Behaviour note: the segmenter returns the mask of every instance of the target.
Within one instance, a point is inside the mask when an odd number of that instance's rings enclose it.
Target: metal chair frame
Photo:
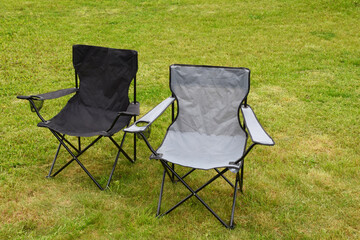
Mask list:
[[[54,130],[50,129],[50,131],[55,137],[59,142],[55,155],[48,174],[45,178],[51,178],[56,176],[61,172],[73,162],[76,161],[88,176],[96,185],[100,190],[104,190],[108,188],[114,173],[120,154],[121,153],[133,164],[136,160],[136,137],[134,134],[133,147],[133,160],[123,149],[123,145],[126,136],[126,132],[124,132],[122,139],[119,145],[109,133],[107,136],[100,135],[83,149],[81,145],[81,138],[77,136],[78,140],[78,147],[75,147],[69,140],[65,138],[65,134],[62,134]],[[118,150],[113,166],[105,187],[101,186],[101,185],[88,170],[79,159],[81,155],[102,138],[102,137],[106,137],[110,139],[113,144],[115,145]],[[73,158],[65,164],[54,173],[52,173],[59,153],[60,151],[62,145],[71,156]],[[40,98],[37,96],[18,96],[19,99],[25,99],[29,101],[31,107],[36,113],[42,122],[47,122],[40,113],[40,109],[36,105],[34,101],[38,101],[39,100],[44,101],[45,99]],[[116,122],[121,115],[131,115],[136,123],[136,116],[125,112],[120,112],[110,127],[106,132],[109,132],[114,126]],[[136,75],[133,80],[134,82],[134,100],[132,104],[139,104],[136,100]],[[75,87],[73,92],[77,92],[79,88],[78,77],[75,71]],[[70,93],[66,93],[58,97],[64,96]],[[127,125],[129,126],[131,119]],[[71,147],[74,151],[70,150]]]
[[[247,155],[257,143],[252,143],[246,150],[242,157],[234,163],[240,164],[240,170],[236,174],[235,183],[233,184],[224,174],[230,170],[229,168],[226,168],[221,171],[216,168],[213,169],[217,172],[217,174],[201,186],[195,190],[187,183],[184,179],[196,170],[200,170],[193,168],[181,177],[175,170],[175,164],[168,165],[170,164],[161,158],[158,153],[154,150],[146,137],[142,132],[137,133],[141,136],[152,153],[151,158],[159,160],[164,168],[157,210],[156,216],[161,217],[166,215],[172,211],[192,197],[195,196],[208,211],[222,224],[227,228],[233,229],[235,225],[234,220],[235,208],[237,193],[239,189],[242,194],[243,192],[243,186],[244,164],[244,160]],[[203,189],[214,181],[219,178],[222,177],[234,190],[232,207],[229,225],[205,202],[198,194]],[[191,193],[172,207],[163,213],[161,213],[161,205],[166,175],[168,175],[172,183],[181,182]],[[172,116],[174,116],[173,112],[174,110],[174,105],[172,108]],[[179,180],[175,181],[175,176]]]

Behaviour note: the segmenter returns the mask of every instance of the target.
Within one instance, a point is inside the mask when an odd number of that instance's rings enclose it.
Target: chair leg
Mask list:
[[[53,176],[51,176],[54,166],[56,162],[56,160],[58,156],[61,146],[61,144],[60,142],[58,147],[53,161],[49,172],[47,176],[46,177],[46,178],[50,178]]]
[[[49,173],[47,177],[54,177],[74,161],[76,161],[85,172],[92,180],[97,186],[100,190],[103,190],[109,187],[110,183],[116,167],[120,153],[124,153],[123,154],[129,161],[134,162],[126,153],[122,148],[123,146],[124,140],[125,142],[126,133],[124,133],[122,140],[120,144],[120,146],[110,135],[110,139],[118,149],[118,153],[117,154],[110,174],[106,185],[104,189],[99,183],[90,173],[86,168],[80,161],[78,158],[81,155],[99,140],[103,137],[99,136],[92,142],[82,150],[81,145],[80,138],[78,138],[79,149],[77,149],[68,141],[63,137],[66,135],[62,135],[62,136],[58,133],[52,130],[50,130],[53,134],[58,140],[59,141],[59,145]],[[53,170],[54,166],[60,150],[61,146],[63,146],[72,157],[73,158],[64,165],[56,172],[52,175],[51,174]],[[70,145],[70,146],[76,150],[77,154],[75,155],[71,150],[65,143],[65,142]]]
[[[78,159],[78,155],[79,156],[83,153],[89,148],[103,136],[100,136],[96,139],[90,144],[82,151],[76,155],[74,154],[64,142],[62,138],[60,138],[58,133],[52,130],[50,130],[60,143],[68,152],[72,157],[73,159],[71,160],[67,163],[53,175],[51,176],[55,176],[59,173],[66,167],[71,163],[74,161],[76,161],[79,165],[92,180],[97,186],[100,190],[104,190],[103,189],[101,186],[90,173],[85,167]]]
[[[121,144],[120,145],[110,136],[108,137],[114,144],[119,150],[130,162],[134,163],[135,161],[129,157],[129,155],[122,149],[122,145],[125,139],[126,133],[125,131]]]
[[[160,192],[158,204],[156,216],[159,216],[160,214],[161,204],[163,192],[165,179],[166,174],[166,170],[164,170],[163,174],[161,187]]]
[[[238,182],[240,181],[239,179],[239,175],[237,172],[236,177],[234,189],[233,203],[232,208],[231,216],[230,221],[230,225],[229,223],[230,228],[234,228],[234,219],[235,207],[237,194],[238,188]]]
[[[234,186],[230,181],[230,180],[221,174],[221,176],[231,187],[235,187]],[[213,169],[218,173],[220,173],[220,172],[217,168]]]
[[[108,179],[108,181],[105,188],[104,189],[108,188],[110,184],[112,177],[116,167],[120,153],[120,150],[119,150],[115,159],[112,170]]]
[[[134,153],[133,151],[134,159],[134,163],[136,160],[137,155],[136,157],[137,148],[136,150],[137,146],[137,141],[136,134],[133,134],[133,138],[135,138],[133,140],[134,144],[133,142],[134,146],[133,149]]]
[[[109,186],[114,172],[118,161],[118,159],[120,155],[124,141],[126,136],[126,132],[125,131],[121,142],[119,148],[119,150],[115,159],[112,170],[108,179],[108,181],[106,187],[104,189],[108,188]],[[136,155],[134,155],[134,160],[130,162],[134,163],[135,161]],[[136,142],[134,142],[135,152],[136,150]],[[114,142],[115,142],[112,138],[110,139]],[[135,134],[134,135],[135,137]]]
[[[205,207],[212,213],[214,217],[218,219],[225,227],[229,228],[233,228],[234,224],[233,222],[233,218],[235,210],[235,206],[237,189],[237,185],[239,181],[239,177],[236,178],[233,203],[232,210],[231,218],[230,221],[230,225],[226,224],[220,217],[220,216],[215,213],[205,202],[197,193],[215,180],[224,174],[229,169],[225,169],[212,178],[207,182],[200,187],[198,189],[194,190],[173,170],[171,166],[164,161],[160,160],[164,168],[163,179],[163,180],[160,193],[159,203],[158,205],[157,216],[163,216],[169,213],[175,209],[193,196],[195,196],[203,205]],[[166,170],[167,168],[191,193],[186,197],[164,213],[160,215],[160,208],[161,200],[163,192],[163,186],[165,178]]]
[[[57,149],[56,154],[55,154],[53,162],[50,169],[49,173],[46,177],[46,178],[50,178],[54,176],[51,176],[53,169],[55,165],[56,161],[57,158],[62,144],[60,142],[59,145]],[[64,133],[61,137],[62,141],[63,139],[64,141],[65,135]]]
[[[240,186],[240,190],[242,194],[243,192],[243,182],[244,168],[244,160],[242,161],[241,172]]]
[[[76,158],[75,159],[75,160],[86,173],[92,180],[97,186],[100,190],[104,190],[104,188],[102,188],[102,187],[90,173],[80,161]]]
[[[93,145],[103,136],[100,136],[96,139],[90,144],[80,152],[76,149],[75,149],[77,152],[76,158],[77,158],[81,155]],[[54,177],[58,174],[65,168],[74,161],[75,161],[75,158],[73,158],[64,165],[56,172],[52,175],[49,177]],[[63,136],[61,140],[63,140],[62,142],[58,139],[60,141],[59,145],[65,146],[65,142],[69,142]],[[56,133],[53,132],[54,136]],[[68,149],[70,150],[69,147]],[[54,165],[54,162],[53,163]]]
[[[136,157],[137,147],[137,139],[136,134],[133,134],[133,145],[134,143],[133,147],[134,145],[133,150],[134,162],[136,161],[137,155]],[[136,116],[132,117],[134,118],[134,124],[136,121]],[[130,121],[127,126],[127,128],[130,124]]]
[[[171,181],[174,182],[175,182],[175,177],[173,173],[172,173],[171,177]],[[172,163],[172,169],[175,170],[175,165],[176,164]]]

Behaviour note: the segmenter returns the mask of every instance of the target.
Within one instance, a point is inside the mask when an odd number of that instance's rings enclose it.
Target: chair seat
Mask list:
[[[161,146],[157,151],[157,153],[162,154],[161,158],[169,162],[192,168],[208,170],[209,169],[225,167],[235,168],[239,169],[239,166],[234,164],[230,164],[230,162],[234,162],[240,159],[243,154],[246,142],[246,136],[244,135],[227,136],[223,135],[208,135],[195,132],[183,132],[173,131],[169,130]]]
[[[71,101],[75,99],[71,99],[65,107],[54,117],[49,121],[37,123],[39,127],[46,127],[50,129],[54,130],[60,133],[72,136],[85,137],[97,136],[99,135],[108,136],[113,134],[119,131],[126,126],[132,116],[121,116],[111,131],[106,132],[110,127],[117,116],[117,112],[105,110],[104,109],[89,107],[82,104],[78,101]]]

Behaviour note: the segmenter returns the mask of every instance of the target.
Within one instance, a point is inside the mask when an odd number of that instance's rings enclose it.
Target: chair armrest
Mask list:
[[[255,114],[249,105],[245,106],[242,106],[241,109],[243,115],[246,128],[247,128],[251,138],[254,143],[265,145],[269,145],[271,146],[275,144],[272,138],[268,135],[259,122]]]
[[[119,112],[118,115],[124,115],[135,116],[139,116],[140,112],[140,103],[138,102],[131,102],[128,107],[126,111]]]
[[[22,99],[31,100],[29,99],[36,100],[45,100],[54,99],[68,95],[77,91],[79,90],[76,88],[69,88],[67,89],[63,89],[47,93],[34,95],[26,96],[17,96],[18,99]]]
[[[140,109],[140,103],[138,102],[131,102],[127,108],[127,110],[125,111],[118,112],[116,117],[112,123],[110,127],[106,132],[107,132],[111,131],[120,117],[124,115],[127,116],[138,116],[140,112],[139,107]]]
[[[169,97],[163,101],[147,113],[133,124],[129,127],[124,129],[125,133],[126,132],[136,133],[145,131],[167,108],[168,106],[174,102],[175,98],[173,97]],[[145,123],[145,125],[143,126],[138,126],[136,125],[141,123]]]

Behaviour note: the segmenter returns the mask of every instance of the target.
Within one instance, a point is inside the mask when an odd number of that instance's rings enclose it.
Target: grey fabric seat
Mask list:
[[[162,102],[129,127],[123,131],[140,134],[152,152],[151,159],[159,160],[164,168],[157,213],[157,217],[168,214],[190,198],[194,196],[226,227],[233,228],[236,197],[239,185],[242,193],[244,163],[244,159],[253,147],[257,144],[274,145],[273,141],[260,125],[255,115],[246,102],[250,84],[250,70],[246,68],[235,68],[207,66],[185,65],[170,65],[170,87],[173,95]],[[227,223],[207,205],[197,193],[219,177],[223,178],[233,188],[234,192],[230,222]],[[163,141],[157,150],[153,148],[144,133],[150,126],[165,110],[171,104],[173,121],[169,127]],[[191,193],[186,197],[167,211],[161,214],[160,213],[166,173],[173,183],[176,179],[184,185]],[[213,169],[217,172],[214,177],[197,189],[193,189],[184,179],[196,170],[209,170]],[[181,176],[175,169],[176,164],[191,168],[189,172]],[[235,185],[224,175],[229,170],[235,174]],[[246,149],[249,135],[252,141],[251,145]],[[175,119],[174,102],[177,102],[177,114]],[[144,126],[137,126],[139,122],[147,124]],[[241,112],[244,120],[241,124],[240,113]]]
[[[248,70],[243,68],[222,68],[173,65],[171,68],[171,88],[178,102],[178,114],[175,122],[171,125],[163,142],[156,153],[162,154],[162,158],[173,163],[189,167],[203,169],[208,169],[224,167],[240,167],[237,165],[229,163],[241,158],[246,144],[246,134],[239,124],[238,111],[241,102],[247,94],[249,85],[247,76]]]
[[[201,134],[194,132],[178,132],[169,130],[163,143],[157,152],[164,159],[172,163],[181,165],[187,167],[206,170],[216,168],[230,167],[239,169],[239,165],[235,164],[229,164],[236,159],[240,159],[243,154],[246,139],[243,135],[233,136],[221,136]]]

